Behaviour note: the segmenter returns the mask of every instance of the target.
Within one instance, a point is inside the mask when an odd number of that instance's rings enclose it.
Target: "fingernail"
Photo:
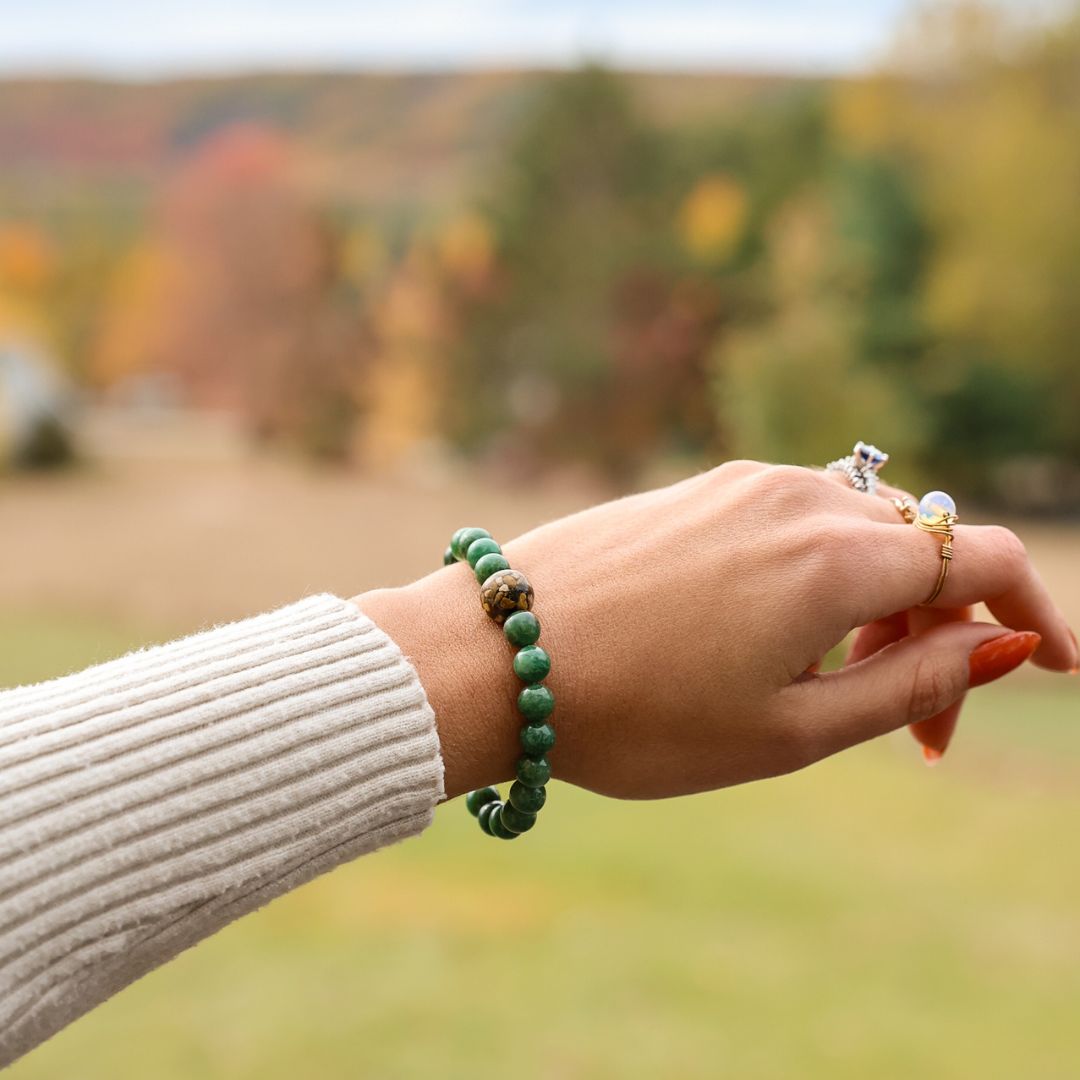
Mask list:
[[[943,752],[928,746],[922,746],[922,752],[924,759],[926,765],[930,767],[936,766],[943,757]]]
[[[969,687],[976,687],[998,679],[1015,669],[1031,656],[1041,641],[1041,635],[1028,631],[1008,633],[984,642],[973,650],[969,659]]]

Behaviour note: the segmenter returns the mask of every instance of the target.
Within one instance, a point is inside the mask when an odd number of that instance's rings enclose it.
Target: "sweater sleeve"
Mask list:
[[[347,860],[423,831],[443,793],[443,771],[433,714],[413,668],[390,639],[351,603],[323,594],[264,615],[140,652],[48,683],[0,692],[0,1066],[10,1062],[131,982],[247,912]]]

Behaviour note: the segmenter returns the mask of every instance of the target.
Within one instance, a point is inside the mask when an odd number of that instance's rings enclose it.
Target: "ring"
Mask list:
[[[910,499],[893,498],[891,501],[907,522],[922,530],[942,536],[941,559],[939,574],[933,590],[920,606],[928,606],[936,600],[944,587],[953,555],[953,538],[952,527],[958,520],[955,502],[950,495],[942,491],[933,491],[924,495],[916,507]]]
[[[872,495],[876,493],[879,472],[889,459],[889,455],[873,445],[858,441],[855,445],[851,454],[830,462],[826,466],[826,471],[839,471],[846,476],[852,488],[858,491]]]

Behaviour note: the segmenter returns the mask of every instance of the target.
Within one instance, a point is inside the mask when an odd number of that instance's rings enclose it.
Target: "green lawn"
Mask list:
[[[559,786],[540,829],[513,845],[484,841],[459,804],[444,808],[429,835],[346,867],[249,917],[140,982],[11,1069],[11,1080],[366,1077],[711,1078],[1076,1077],[1080,1071],[1080,682],[1046,676],[978,691],[973,697],[954,749],[937,770],[927,770],[905,732],[782,780],[661,804],[618,804]],[[36,678],[106,656],[140,640],[139,632],[79,621],[0,619],[0,683]]]

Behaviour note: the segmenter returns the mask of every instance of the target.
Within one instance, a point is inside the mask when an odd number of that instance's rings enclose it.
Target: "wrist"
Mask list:
[[[434,713],[444,766],[444,784],[448,800],[483,785],[503,782],[513,775],[515,761],[520,752],[513,716],[517,690],[512,677],[506,679],[507,649],[501,634],[491,632],[493,628],[477,601],[475,583],[470,575],[450,568],[435,572],[405,587],[370,591],[352,599],[398,646],[415,669]]]

